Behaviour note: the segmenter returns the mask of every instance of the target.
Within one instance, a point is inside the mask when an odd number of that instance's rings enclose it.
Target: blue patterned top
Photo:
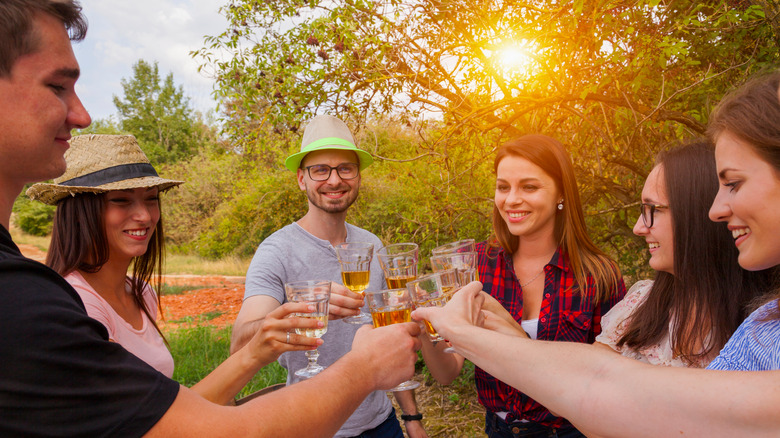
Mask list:
[[[767,320],[767,316],[778,311],[778,300],[772,300],[755,311],[743,322],[721,351],[718,357],[711,362],[707,369],[722,370],[757,371],[776,370],[780,369],[780,320],[774,318]]]

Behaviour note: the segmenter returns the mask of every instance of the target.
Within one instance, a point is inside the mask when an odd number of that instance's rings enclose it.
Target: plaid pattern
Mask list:
[[[595,281],[588,275],[586,289],[580,293],[580,286],[575,282],[574,273],[569,267],[569,259],[560,246],[544,269],[545,284],[540,312],[537,339],[593,343],[601,330],[601,317],[627,293],[622,278],[608,300],[594,305]],[[544,407],[524,394],[496,379],[477,367],[475,371],[476,384],[480,403],[490,412],[509,412],[505,420],[509,423],[523,419],[551,427],[561,427],[571,424],[563,418],[554,416]],[[494,297],[520,322],[522,318],[523,304],[522,291],[514,271],[511,257],[501,248],[490,247],[485,241],[477,244],[479,276],[483,284],[483,290]]]

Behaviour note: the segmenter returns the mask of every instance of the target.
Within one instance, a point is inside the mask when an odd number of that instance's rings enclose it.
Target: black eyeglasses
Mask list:
[[[335,167],[323,164],[313,165],[305,167],[310,178],[315,181],[325,181],[329,179],[334,169],[342,180],[350,180],[356,178],[359,174],[359,165],[355,163],[342,163]]]
[[[664,209],[669,207],[665,205],[645,203],[640,203],[640,212],[644,225],[648,228],[652,228],[654,221],[654,214],[657,209]]]

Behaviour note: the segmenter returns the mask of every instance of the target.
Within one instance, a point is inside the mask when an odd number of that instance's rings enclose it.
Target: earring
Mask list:
[[[558,210],[563,210],[563,201],[560,201],[557,206]]]

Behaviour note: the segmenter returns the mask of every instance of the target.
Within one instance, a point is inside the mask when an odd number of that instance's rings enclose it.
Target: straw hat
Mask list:
[[[108,191],[141,188],[158,187],[161,192],[184,182],[160,178],[132,135],[100,135],[94,134],[77,136],[70,140],[70,147],[64,155],[67,166],[66,172],[61,177],[54,179],[54,184],[38,183],[29,188],[26,193],[31,199],[52,205],[69,195],[74,196],[81,193],[103,193]]]
[[[320,150],[336,149],[343,150],[351,150],[357,153],[360,164],[360,171],[369,166],[373,161],[372,156],[367,152],[356,147],[354,139],[349,129],[345,123],[336,117],[328,115],[320,115],[313,118],[307,125],[305,129],[302,141],[301,151],[290,156],[285,161],[285,167],[294,172],[298,169],[305,155],[313,151]]]

